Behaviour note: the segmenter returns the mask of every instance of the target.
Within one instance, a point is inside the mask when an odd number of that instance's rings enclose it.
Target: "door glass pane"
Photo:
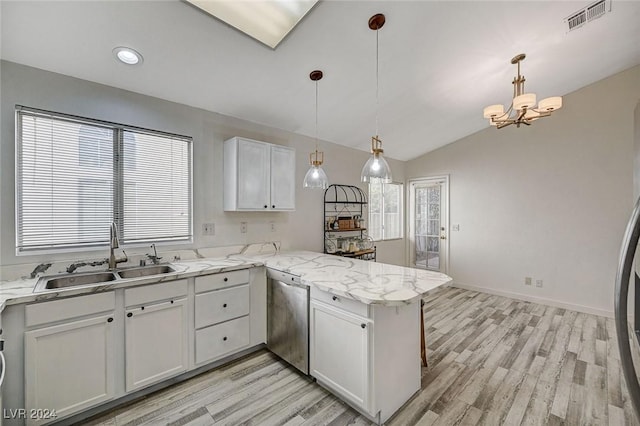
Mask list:
[[[438,184],[429,186],[415,187],[415,223],[414,225],[415,233],[414,237],[415,241],[416,266],[436,270],[440,270],[440,237],[441,219],[440,217],[441,185]]]

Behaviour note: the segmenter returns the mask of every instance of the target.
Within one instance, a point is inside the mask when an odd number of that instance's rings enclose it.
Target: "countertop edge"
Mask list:
[[[270,268],[300,276],[302,284],[333,294],[355,300],[368,305],[401,306],[411,304],[420,299],[426,294],[440,287],[451,285],[453,280],[445,274],[435,273],[434,278],[437,282],[422,288],[413,287],[409,292],[397,297],[381,295],[375,298],[331,286],[305,278],[304,274],[296,274],[297,271],[286,268],[279,268],[271,263],[269,258],[262,255],[240,255],[236,254],[218,258],[205,258],[181,262],[169,263],[179,271],[173,273],[137,278],[121,279],[107,283],[103,283],[62,290],[54,290],[37,292],[33,291],[39,278],[12,281],[6,283],[16,283],[16,287],[4,291],[26,292],[21,294],[3,296],[2,284],[0,284],[0,314],[6,306],[34,302],[39,302],[115,290],[121,288],[126,288],[177,280],[188,278],[260,267]],[[290,256],[294,258],[306,255],[314,259],[321,258],[328,255],[312,252],[283,252],[273,256]],[[414,269],[395,265],[388,265],[399,268]]]

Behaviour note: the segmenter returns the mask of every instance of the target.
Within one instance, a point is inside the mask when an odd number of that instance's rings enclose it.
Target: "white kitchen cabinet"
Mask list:
[[[58,419],[109,400],[115,396],[115,339],[114,296],[113,292],[27,306],[27,312],[31,312],[28,308],[33,307],[42,312],[48,310],[53,313],[52,321],[60,319],[56,311],[64,306],[67,317],[65,322],[24,332],[25,358],[25,407],[28,413],[30,409],[39,409],[54,410]],[[83,311],[87,303],[103,313],[89,317],[68,319]],[[27,419],[28,424],[38,424],[53,420],[49,419]]]
[[[420,345],[420,301],[398,306],[368,305],[353,299],[332,294],[311,286],[310,319],[310,373],[321,384],[376,423],[383,424],[413,395],[421,388]]]
[[[295,189],[296,185],[295,176],[295,150],[287,147],[271,145],[271,178],[270,182],[271,208],[279,210],[295,210]]]
[[[351,403],[368,413],[370,412],[370,388],[371,366],[370,357],[373,322],[367,319],[318,301],[312,300],[310,306],[310,374],[320,382]]]
[[[295,149],[239,137],[234,137],[224,142],[224,184],[223,203],[225,211],[290,211],[295,209]]]
[[[125,381],[126,391],[129,392],[178,374],[187,370],[188,362],[188,343],[187,297],[133,308],[126,309],[125,332]]]
[[[195,365],[213,361],[248,347],[251,340],[251,323],[250,319],[251,293],[250,275],[249,271],[235,271],[195,278]]]

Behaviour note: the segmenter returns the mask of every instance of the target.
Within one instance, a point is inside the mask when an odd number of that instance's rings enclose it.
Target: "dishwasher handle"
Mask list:
[[[308,290],[309,286],[302,284],[299,280],[291,279],[291,281],[276,279],[273,280],[280,283],[284,285],[291,287],[296,287]]]
[[[308,288],[308,286],[301,283],[300,277],[289,273],[270,268],[267,268],[267,278],[272,280],[277,281],[289,286],[293,286],[303,288]]]
[[[2,366],[1,364],[0,375],[0,387],[1,389],[4,380],[6,368],[6,360],[4,355],[2,351],[0,351],[0,359]]]

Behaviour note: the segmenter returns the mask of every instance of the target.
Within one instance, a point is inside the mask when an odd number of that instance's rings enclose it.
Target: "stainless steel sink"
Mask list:
[[[120,277],[124,279],[132,278],[147,277],[145,276],[160,275],[175,272],[173,268],[168,265],[152,265],[148,266],[138,267],[123,269],[116,272]]]
[[[98,273],[66,274],[57,276],[41,277],[36,286],[35,291],[42,291],[48,289],[54,289],[63,288],[108,282],[118,279],[118,278],[113,272],[96,272]]]

